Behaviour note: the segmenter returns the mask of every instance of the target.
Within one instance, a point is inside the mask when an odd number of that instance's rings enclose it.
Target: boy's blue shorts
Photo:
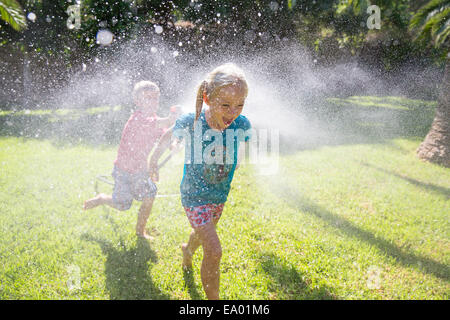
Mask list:
[[[129,173],[121,170],[115,166],[114,167],[112,174],[115,181],[112,199],[116,207],[120,210],[127,210],[132,206],[133,199],[141,201],[145,198],[154,198],[157,193],[157,188],[146,172],[141,172],[134,174]]]

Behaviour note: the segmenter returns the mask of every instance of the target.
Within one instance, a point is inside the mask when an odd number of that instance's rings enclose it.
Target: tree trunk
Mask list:
[[[447,58],[446,65],[438,99],[438,103],[434,119],[429,132],[417,150],[418,157],[423,160],[428,161],[442,165],[446,167],[450,167],[450,52]]]

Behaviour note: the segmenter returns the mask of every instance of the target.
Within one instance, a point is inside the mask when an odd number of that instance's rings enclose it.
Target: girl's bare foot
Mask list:
[[[192,269],[192,255],[189,249],[188,250],[188,246],[185,242],[181,245],[181,249],[183,254],[183,261],[182,265],[183,269]]]

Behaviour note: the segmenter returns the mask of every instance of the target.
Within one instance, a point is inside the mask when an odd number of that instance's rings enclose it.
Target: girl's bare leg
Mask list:
[[[183,264],[182,262],[183,269],[191,269],[192,267],[192,258],[195,252],[201,244],[201,241],[198,235],[195,231],[195,228],[191,233],[189,238],[188,243],[183,243],[181,246],[182,251],[183,255]],[[213,219],[214,225],[218,224],[219,219]]]
[[[152,237],[146,233],[145,228],[148,219],[151,212],[154,199],[155,198],[144,198],[138,213],[138,218],[136,226],[136,235],[147,239],[152,239]]]
[[[211,300],[219,300],[219,293],[220,271],[219,269],[222,252],[221,244],[216,231],[214,223],[209,223],[195,229],[195,231],[201,242],[203,249],[203,259],[201,269],[201,277],[204,290],[208,299]]]
[[[200,238],[199,237],[195,231],[196,230],[193,230],[190,235],[188,242],[189,243],[183,243],[181,246],[182,251],[183,255],[183,262],[182,264],[184,269],[191,269],[192,267],[192,259],[193,255],[197,249],[201,244]]]
[[[116,208],[112,200],[112,196],[111,195],[107,195],[102,193],[103,194],[100,194],[95,197],[85,201],[83,207],[84,210],[88,210],[96,207],[100,205],[104,205],[105,204],[111,207]]]

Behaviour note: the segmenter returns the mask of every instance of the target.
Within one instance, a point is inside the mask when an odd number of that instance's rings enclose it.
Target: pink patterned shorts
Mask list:
[[[184,207],[187,216],[190,223],[193,228],[199,227],[208,223],[212,220],[219,220],[222,213],[224,207],[224,203],[220,204],[208,204],[195,207]]]

